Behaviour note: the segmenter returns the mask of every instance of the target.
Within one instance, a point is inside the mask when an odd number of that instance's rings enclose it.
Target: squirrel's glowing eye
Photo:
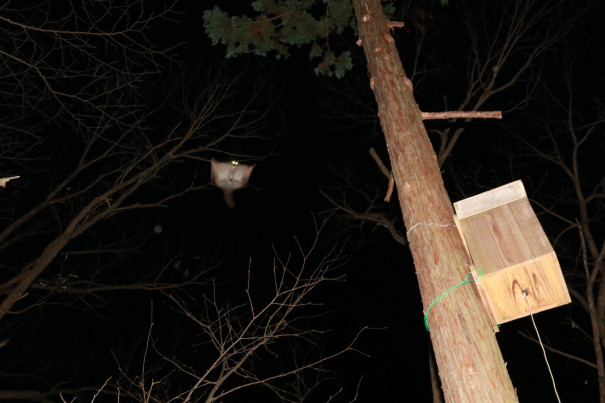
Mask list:
[[[232,163],[232,165],[239,165],[239,162],[234,160],[230,163]]]

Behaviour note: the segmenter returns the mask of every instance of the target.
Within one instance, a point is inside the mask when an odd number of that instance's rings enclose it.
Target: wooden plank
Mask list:
[[[526,194],[521,180],[518,180],[499,187],[454,203],[454,208],[458,217],[461,221],[467,217],[481,212],[521,198],[526,197]]]
[[[527,199],[524,197],[488,210],[480,214],[475,214],[459,220],[465,240],[475,266],[487,274],[554,252],[545,233]]]
[[[466,255],[468,262],[472,262],[471,254],[470,253],[460,222],[457,216],[455,215],[454,214],[453,219],[454,221],[460,237],[462,241],[466,251]]]
[[[569,303],[571,300],[555,253],[527,198],[521,181],[516,181],[454,204],[457,215],[453,217],[472,262],[472,271],[476,286],[493,323],[500,324],[529,315],[528,302],[535,313]],[[527,299],[523,294],[523,289],[528,291]]]
[[[494,273],[481,276],[476,279],[477,286],[485,292],[489,305],[498,324],[503,323],[529,315],[526,299],[523,295],[523,290],[527,290],[529,303],[533,313],[539,312],[572,302],[570,298],[556,255],[553,251],[549,254]]]
[[[489,320],[494,328],[495,332],[499,332],[498,325],[499,325],[498,318],[498,313],[492,302],[491,296],[488,291],[483,282],[479,278],[484,276],[483,272],[478,272],[475,267],[471,264],[471,272],[475,281],[476,286],[483,303],[488,315]]]

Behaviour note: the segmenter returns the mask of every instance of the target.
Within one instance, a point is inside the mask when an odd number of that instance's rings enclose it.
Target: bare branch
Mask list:
[[[372,157],[375,161],[381,171],[385,176],[389,180],[392,176],[391,172],[387,168],[382,161],[376,152],[374,148],[370,148],[369,152]]]
[[[585,359],[572,354],[570,354],[547,345],[543,345],[546,349],[552,352],[573,360],[584,364],[592,368],[596,369],[598,367],[595,363]],[[535,343],[539,344],[539,341],[525,332],[521,331],[516,332],[523,337]]]
[[[487,119],[491,118],[496,119],[502,119],[502,111],[471,111],[467,112],[463,111],[447,111],[445,112],[421,112],[422,120],[447,119],[456,119],[460,118],[467,119],[478,118],[483,119]]]
[[[305,322],[317,315],[313,310],[321,305],[311,301],[311,294],[322,283],[341,280],[343,276],[331,274],[344,263],[338,249],[334,249],[323,257],[316,259],[317,238],[307,249],[298,244],[298,256],[299,264],[297,268],[292,267],[292,263],[277,257],[273,269],[273,280],[275,284],[271,295],[267,295],[267,287],[262,287],[255,293],[253,287],[254,282],[250,271],[244,292],[246,303],[233,306],[219,300],[215,283],[210,295],[205,298],[201,314],[195,314],[191,304],[186,304],[174,295],[169,295],[177,310],[191,320],[199,330],[196,339],[197,345],[206,347],[204,357],[209,358],[202,367],[200,362],[187,363],[187,357],[175,358],[161,352],[154,343],[153,350],[168,365],[192,380],[191,388],[167,398],[163,401],[177,400],[186,402],[202,399],[207,402],[222,401],[227,396],[243,390],[259,387],[269,390],[287,402],[301,401],[296,398],[316,386],[299,383],[298,387],[306,388],[293,393],[283,380],[295,379],[308,371],[317,375],[316,382],[323,382],[323,366],[329,361],[347,352],[355,352],[366,355],[355,348],[356,341],[370,328],[362,327],[347,345],[330,354],[317,356],[316,343],[319,335],[325,335],[324,331],[306,327]],[[138,379],[130,378],[129,384],[136,388],[145,401],[160,401],[160,389],[153,390],[148,381],[150,374],[141,374]],[[261,373],[253,367],[256,360],[269,360],[273,357],[282,356],[281,351],[294,355],[295,359],[291,365],[283,368],[275,367]],[[299,361],[295,350],[306,344],[315,358]],[[148,345],[144,350],[145,358],[150,353]],[[152,340],[151,332],[147,340]]]
[[[407,245],[407,239],[402,235],[399,232],[396,228],[394,222],[390,220],[380,213],[362,213],[340,204],[321,190],[320,193],[330,201],[337,209],[346,213],[353,218],[374,223],[384,227],[388,230],[393,239],[398,243],[402,245]]]

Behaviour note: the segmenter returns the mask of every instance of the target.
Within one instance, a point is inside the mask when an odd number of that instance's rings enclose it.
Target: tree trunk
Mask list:
[[[380,0],[353,0],[359,33],[370,73],[370,85],[376,97],[381,125],[386,139],[404,221],[408,232],[409,244],[413,257],[425,311],[438,295],[464,279],[469,270],[469,260],[452,220],[453,212],[451,202],[444,186],[436,156],[423,124],[420,110],[414,100],[411,82],[406,76],[380,4]],[[472,282],[458,288],[431,308],[428,322],[445,400],[449,402],[516,402],[517,398],[508,374],[491,325]],[[423,326],[420,318],[417,326]]]

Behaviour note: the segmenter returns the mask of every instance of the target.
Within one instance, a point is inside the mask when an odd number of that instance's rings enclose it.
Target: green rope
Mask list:
[[[429,306],[425,313],[424,318],[425,327],[429,332],[428,318],[428,314],[431,308],[438,302],[458,287],[471,282],[476,281],[473,279],[469,279],[473,273],[469,272],[466,276],[464,280],[457,284],[447,289],[438,296],[435,299]],[[482,270],[476,270],[479,276],[483,275]]]

